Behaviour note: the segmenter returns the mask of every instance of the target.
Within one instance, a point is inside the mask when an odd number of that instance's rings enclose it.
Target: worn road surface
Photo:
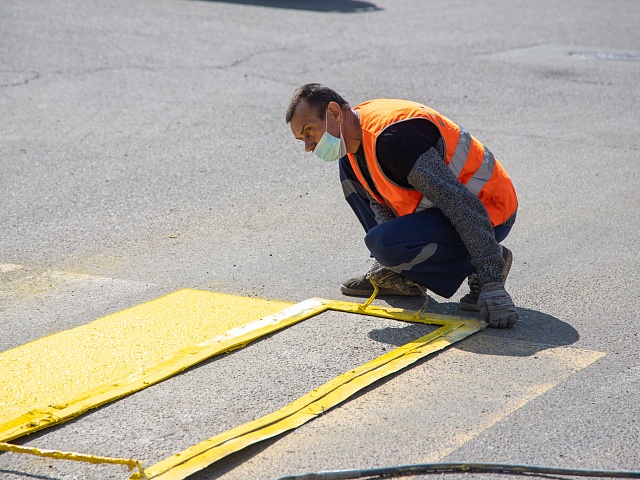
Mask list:
[[[640,470],[640,295],[640,194],[640,3],[632,0],[435,2],[420,0],[323,1],[67,0],[63,2],[2,0],[0,10],[0,352],[185,288],[297,303],[311,297],[350,300],[339,293],[340,281],[367,271],[370,263],[361,228],[342,197],[336,164],[327,164],[306,153],[283,120],[290,93],[303,82],[322,82],[339,91],[353,105],[372,98],[386,97],[419,100],[458,122],[488,146],[512,176],[520,199],[518,222],[505,242],[516,256],[507,286],[520,310],[520,321],[514,330],[485,330],[375,385],[299,429],[239,452],[194,475],[192,479],[269,479],[288,474],[430,462],[490,462],[584,468]],[[150,465],[213,435],[286,405],[329,379],[420,335],[416,326],[334,313],[320,316],[62,425],[16,440],[21,445],[139,459]],[[126,479],[125,467],[96,466],[0,453],[0,479]],[[428,312],[464,316],[456,301],[467,292],[465,284],[450,300],[432,295]],[[386,299],[375,303],[417,310],[421,300]]]

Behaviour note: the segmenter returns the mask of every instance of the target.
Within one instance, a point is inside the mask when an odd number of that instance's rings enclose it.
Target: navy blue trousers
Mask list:
[[[398,217],[380,224],[376,222],[365,190],[355,175],[346,156],[339,160],[340,177],[346,200],[356,215],[366,232],[364,241],[371,254],[383,265],[403,275],[429,290],[445,298],[451,297],[474,269],[470,255],[461,238],[447,217],[438,208],[431,208],[415,213]],[[494,228],[495,239],[500,242],[506,238],[512,226],[500,225]]]

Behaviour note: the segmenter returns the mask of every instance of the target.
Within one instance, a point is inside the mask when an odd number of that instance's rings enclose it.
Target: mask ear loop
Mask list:
[[[326,121],[325,130],[328,134],[328,116],[329,114],[327,109],[326,113],[326,117],[325,119]],[[343,142],[344,142],[342,134],[341,125],[339,125],[339,137],[342,143]]]
[[[325,114],[325,132],[329,133],[328,132],[328,114],[329,116],[328,108]],[[339,124],[340,134],[340,138],[342,138],[341,124],[340,126]]]

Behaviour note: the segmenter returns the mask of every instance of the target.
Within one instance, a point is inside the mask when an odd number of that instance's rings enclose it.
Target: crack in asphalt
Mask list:
[[[163,70],[177,69],[182,70],[198,70],[202,71],[211,70],[224,70],[233,68],[248,62],[260,55],[286,51],[288,49],[284,47],[283,48],[271,49],[250,54],[222,65],[198,65],[194,66],[180,65],[160,65],[148,66],[132,64],[128,65],[112,66],[103,66],[81,70],[74,71],[68,70],[60,70],[49,72],[53,75],[94,74],[107,71],[130,70],[137,70],[155,72]],[[25,85],[35,80],[39,79],[44,75],[36,71],[26,71],[0,70],[0,88],[7,88]],[[3,81],[2,76],[7,74],[12,75],[29,75],[29,77],[20,79],[19,81]]]
[[[32,81],[40,78],[40,73],[36,71],[22,71],[4,70],[0,70],[0,88],[6,88],[25,85]],[[19,76],[23,76],[27,75],[29,76],[18,81],[3,81],[3,75],[7,74]]]

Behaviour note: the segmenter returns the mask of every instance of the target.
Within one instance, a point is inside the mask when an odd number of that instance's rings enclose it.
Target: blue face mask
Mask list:
[[[327,129],[328,125],[328,112],[326,112],[326,127],[323,135],[316,145],[313,151],[316,155],[318,157],[326,162],[331,162],[337,160],[347,154],[345,142],[342,135],[341,126],[340,127],[340,138],[337,138],[328,133]]]

